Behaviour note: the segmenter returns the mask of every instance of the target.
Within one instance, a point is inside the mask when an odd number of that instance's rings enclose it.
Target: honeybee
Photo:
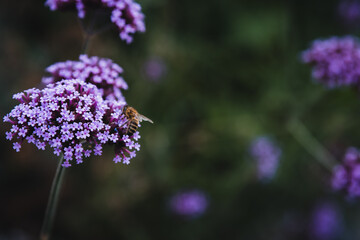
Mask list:
[[[154,122],[150,119],[138,113],[134,108],[127,105],[125,105],[122,110],[123,113],[127,119],[127,125],[126,134],[130,136],[135,133],[141,121],[147,121],[151,123],[153,123]]]

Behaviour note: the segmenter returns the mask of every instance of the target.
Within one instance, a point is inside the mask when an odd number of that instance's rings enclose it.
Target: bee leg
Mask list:
[[[128,120],[120,126],[118,127],[120,128],[129,122],[129,120]]]
[[[126,132],[124,133],[128,134],[129,129],[130,125],[131,122],[128,120],[120,126],[119,125],[119,129],[126,124],[127,124]]]
[[[128,132],[129,134],[130,121],[129,123],[126,130],[126,134],[129,135]]]

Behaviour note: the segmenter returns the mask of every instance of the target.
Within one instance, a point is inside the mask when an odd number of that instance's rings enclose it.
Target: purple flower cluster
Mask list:
[[[71,61],[59,62],[47,67],[46,71],[51,75],[42,79],[45,84],[58,82],[64,79],[80,79],[86,82],[91,83],[97,86],[101,93],[104,99],[112,100],[116,100],[126,102],[120,90],[121,89],[128,89],[128,85],[120,75],[124,71],[121,67],[115,63],[112,62],[112,60],[104,58],[100,58],[96,56],[89,57],[86,55],[80,55],[79,61]]]
[[[262,136],[255,139],[252,143],[250,148],[250,152],[251,156],[255,159],[257,166],[257,175],[260,180],[268,180],[272,178],[276,172],[281,154],[281,149],[275,145],[273,141],[267,137]]]
[[[11,130],[5,133],[8,140],[15,140],[13,147],[16,151],[20,150],[22,144],[25,140],[29,143],[35,144],[38,149],[45,150],[46,145],[54,149],[54,154],[58,155],[63,154],[64,160],[63,167],[69,167],[75,158],[77,164],[82,163],[84,157],[88,157],[92,154],[101,156],[103,145],[115,145],[115,162],[122,162],[125,164],[130,164],[130,159],[136,156],[136,150],[139,151],[140,145],[136,142],[140,137],[138,132],[129,137],[126,133],[126,119],[122,112],[123,103],[115,101],[103,100],[98,88],[94,85],[78,79],[76,80],[65,80],[47,85],[47,87],[41,90],[33,88],[16,94],[12,97],[20,102],[11,112],[4,117],[4,122],[8,122],[12,124]]]
[[[208,200],[206,196],[202,191],[198,190],[190,190],[188,191],[180,192],[173,196],[170,201],[170,206],[173,212],[179,215],[187,217],[197,217],[203,214],[206,210],[208,206]]]
[[[357,38],[347,36],[342,38],[334,37],[324,40],[315,40],[310,48],[302,53],[302,61],[313,66],[312,75],[315,80],[320,82],[331,88],[346,85],[354,85],[359,84],[360,78],[360,44]]]
[[[136,32],[145,32],[144,15],[141,11],[141,6],[137,3],[132,0],[47,0],[45,4],[53,11],[58,10],[78,10],[78,18],[84,18],[87,10],[92,9],[102,9],[109,10],[111,13],[110,18],[112,23],[114,23],[118,29],[120,38],[128,43],[131,43],[133,39],[132,35]]]
[[[360,153],[358,149],[353,147],[349,147],[346,152],[342,164],[336,165],[333,170],[332,182],[332,186],[334,190],[343,190],[347,193],[350,198],[355,197],[360,197]]]
[[[317,205],[312,215],[312,219],[310,228],[313,239],[323,240],[327,240],[334,239],[338,235],[341,228],[341,217],[339,212],[337,208],[332,204],[328,202]]]

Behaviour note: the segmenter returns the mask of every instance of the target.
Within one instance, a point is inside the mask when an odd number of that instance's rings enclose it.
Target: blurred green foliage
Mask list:
[[[129,166],[114,164],[112,149],[107,149],[102,157],[90,159],[83,164],[67,169],[53,234],[54,239],[257,239],[311,239],[308,232],[311,213],[317,203],[325,200],[334,202],[341,208],[344,220],[344,231],[340,239],[359,239],[360,210],[357,203],[349,203],[339,194],[332,193],[329,186],[330,172],[308,153],[288,130],[287,125],[292,118],[300,119],[314,136],[339,160],[346,146],[359,146],[359,100],[356,92],[351,89],[327,90],[311,81],[309,68],[299,62],[299,53],[308,47],[312,40],[337,35],[356,34],[359,30],[346,28],[336,15],[337,1],[304,0],[300,1],[203,1],[139,0],[146,17],[147,33],[135,35],[133,44],[127,45],[121,41],[115,31],[109,31],[92,38],[87,54],[110,58],[124,68],[124,77],[130,87],[124,94],[128,103],[153,120],[155,125],[145,124],[140,128],[142,150]],[[9,112],[15,104],[12,95],[25,89],[39,86],[45,68],[55,62],[78,58],[84,38],[76,14],[71,12],[52,12],[44,6],[44,1],[19,0],[0,2],[0,41],[1,117]],[[2,196],[0,202],[0,239],[19,231],[29,240],[38,237],[52,179],[56,166],[56,157],[49,151],[37,151],[34,146],[24,145],[20,153],[13,152],[11,143],[5,140],[5,132],[10,127],[4,124],[0,127],[1,137],[0,185]],[[278,171],[273,181],[266,184],[257,181],[254,174],[255,165],[248,152],[249,143],[259,135],[267,135],[276,139],[283,151]],[[176,216],[168,209],[168,200],[176,191],[195,187],[204,190],[210,197],[210,207],[203,216],[189,221]],[[148,80],[143,70],[144,63],[153,56],[163,60],[167,69],[165,75],[156,82]]]

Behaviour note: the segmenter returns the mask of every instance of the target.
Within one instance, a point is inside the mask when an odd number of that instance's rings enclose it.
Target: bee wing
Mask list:
[[[138,118],[139,122],[143,121],[147,121],[151,123],[152,123],[154,122],[150,119],[140,114],[138,114]]]

